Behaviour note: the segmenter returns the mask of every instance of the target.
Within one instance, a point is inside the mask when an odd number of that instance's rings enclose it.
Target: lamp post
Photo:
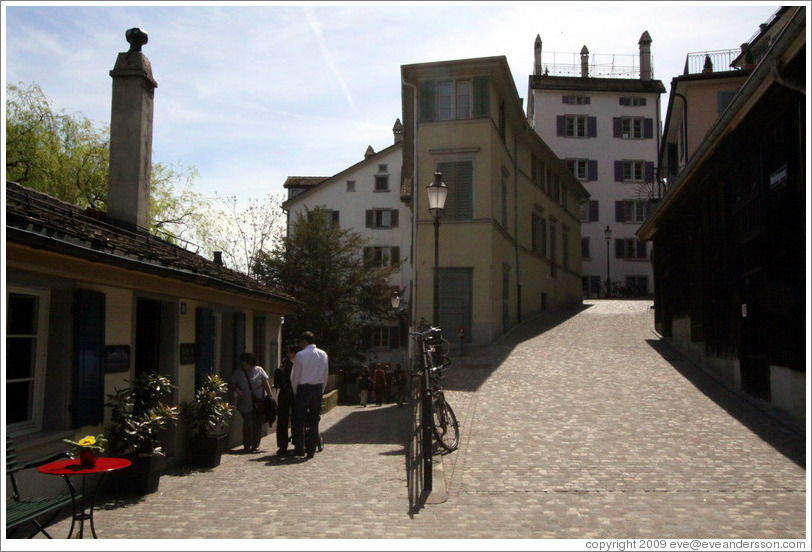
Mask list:
[[[610,243],[612,232],[608,224],[604,232],[605,233],[606,245],[607,267],[606,292],[606,298],[609,298],[611,295],[611,289],[610,266]]]
[[[439,326],[439,234],[440,218],[443,213],[448,191],[447,187],[442,181],[442,174],[436,171],[434,175],[434,181],[427,188],[429,205],[429,209],[434,219],[434,263],[433,286],[433,326]]]

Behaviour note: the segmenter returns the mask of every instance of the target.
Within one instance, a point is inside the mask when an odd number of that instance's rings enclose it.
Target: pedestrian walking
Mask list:
[[[373,388],[372,381],[371,381],[368,367],[364,366],[361,371],[360,375],[358,379],[359,399],[360,404],[363,408],[367,406],[369,395]]]
[[[263,368],[257,365],[253,353],[245,352],[240,357],[241,366],[233,371],[230,382],[237,395],[237,409],[241,415],[243,423],[243,452],[258,452],[261,439],[262,425],[265,421],[264,413],[256,411],[255,402],[261,402],[266,395],[271,397],[271,389],[268,376]]]
[[[381,363],[378,363],[373,374],[373,385],[374,387],[375,399],[377,406],[381,406],[383,402],[386,388],[386,376]]]
[[[307,331],[300,336],[300,345],[303,349],[295,355],[291,375],[291,381],[294,397],[292,426],[294,450],[294,456],[302,456],[313,457],[319,441],[319,423],[321,408],[322,395],[326,387],[329,363],[327,353],[316,347],[314,333]],[[305,425],[310,429],[305,440]]]

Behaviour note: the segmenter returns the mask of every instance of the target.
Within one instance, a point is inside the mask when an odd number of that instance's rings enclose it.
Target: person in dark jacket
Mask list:
[[[293,401],[294,395],[291,383],[291,373],[295,356],[299,349],[295,346],[287,346],[285,353],[285,357],[282,359],[280,367],[274,372],[273,384],[273,388],[278,391],[277,402],[277,421],[276,434],[278,450],[276,454],[280,456],[287,454],[288,443],[290,442],[290,424],[292,413]]]

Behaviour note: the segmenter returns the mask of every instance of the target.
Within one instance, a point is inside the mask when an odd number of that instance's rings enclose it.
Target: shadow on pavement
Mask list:
[[[775,417],[704,371],[666,341],[651,339],[646,342],[668,362],[691,384],[755,434],[789,459],[801,467],[806,468],[805,431],[794,428]]]

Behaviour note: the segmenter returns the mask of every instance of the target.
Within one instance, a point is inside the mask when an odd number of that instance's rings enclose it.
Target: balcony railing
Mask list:
[[[589,53],[588,77],[601,78],[640,78],[640,70],[638,56],[633,54],[593,54]],[[580,54],[574,53],[567,53],[550,52],[542,54],[542,75],[576,77],[582,75]],[[652,58],[652,78],[654,78],[653,55]]]
[[[689,53],[686,58],[685,68],[683,75],[696,74],[702,73],[705,67],[706,58],[710,59],[712,72],[736,70],[730,64],[741,54],[741,49],[730,49],[728,50],[721,50]]]

